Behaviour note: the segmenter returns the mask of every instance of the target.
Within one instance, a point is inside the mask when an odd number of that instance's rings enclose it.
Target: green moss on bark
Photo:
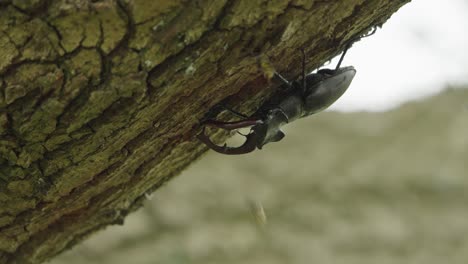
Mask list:
[[[37,263],[45,260],[76,243],[89,233],[122,219],[128,212],[138,207],[144,194],[154,190],[181,170],[206,150],[194,137],[198,130],[199,121],[212,106],[231,96],[233,104],[250,111],[273,92],[258,65],[258,55],[268,59],[278,71],[291,78],[298,75],[299,47],[306,47],[310,70],[339,52],[350,39],[383,22],[407,0],[326,2],[306,1],[190,1],[105,1],[15,1],[16,7],[9,3],[0,6],[0,168],[0,263]]]

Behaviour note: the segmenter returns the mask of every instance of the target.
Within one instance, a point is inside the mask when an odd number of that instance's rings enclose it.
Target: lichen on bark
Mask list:
[[[232,98],[231,103],[248,112],[273,93],[275,86],[269,85],[258,65],[259,56],[269,59],[276,69],[291,79],[300,73],[298,47],[303,47],[308,56],[308,68],[313,69],[342,50],[349,40],[384,22],[408,0],[298,1],[162,1],[134,0],[70,1],[64,0],[0,1],[0,263],[39,263],[74,245],[89,234],[110,224],[121,222],[127,213],[138,208],[146,194],[155,190],[207,150],[193,138],[199,128],[199,121],[212,106],[227,98]]]

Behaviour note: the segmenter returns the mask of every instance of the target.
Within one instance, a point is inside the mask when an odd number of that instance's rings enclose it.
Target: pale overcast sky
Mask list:
[[[445,88],[450,84],[464,83],[468,84],[468,0],[452,0],[448,1],[432,0],[414,0],[399,11],[373,36],[356,43],[348,53],[343,64],[356,66],[357,74],[347,93],[330,109],[344,111],[357,111],[362,110],[379,111],[389,109],[409,100],[413,100],[435,94]],[[331,65],[335,65],[335,59]]]

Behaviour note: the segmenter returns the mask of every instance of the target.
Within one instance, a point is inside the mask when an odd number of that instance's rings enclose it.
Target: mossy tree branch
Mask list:
[[[212,106],[227,98],[236,108],[251,111],[274,91],[274,85],[269,85],[259,68],[258,57],[267,58],[278,71],[292,79],[300,73],[300,54],[297,50],[303,47],[308,57],[308,67],[312,69],[340,52],[351,38],[366,32],[373,26],[382,24],[408,0],[351,0],[347,1],[279,0],[188,1],[112,0],[93,1],[39,0],[0,1],[0,263],[40,263],[75,244],[84,237],[110,224],[120,223],[127,214],[140,206],[145,196],[178,173],[207,149],[193,138],[199,129],[199,121]]]

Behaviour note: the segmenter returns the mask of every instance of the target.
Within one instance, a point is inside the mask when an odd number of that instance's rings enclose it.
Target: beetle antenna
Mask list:
[[[307,86],[306,85],[306,63],[305,52],[303,48],[301,49],[302,55],[302,74],[303,88],[302,86],[303,91],[305,91]]]

